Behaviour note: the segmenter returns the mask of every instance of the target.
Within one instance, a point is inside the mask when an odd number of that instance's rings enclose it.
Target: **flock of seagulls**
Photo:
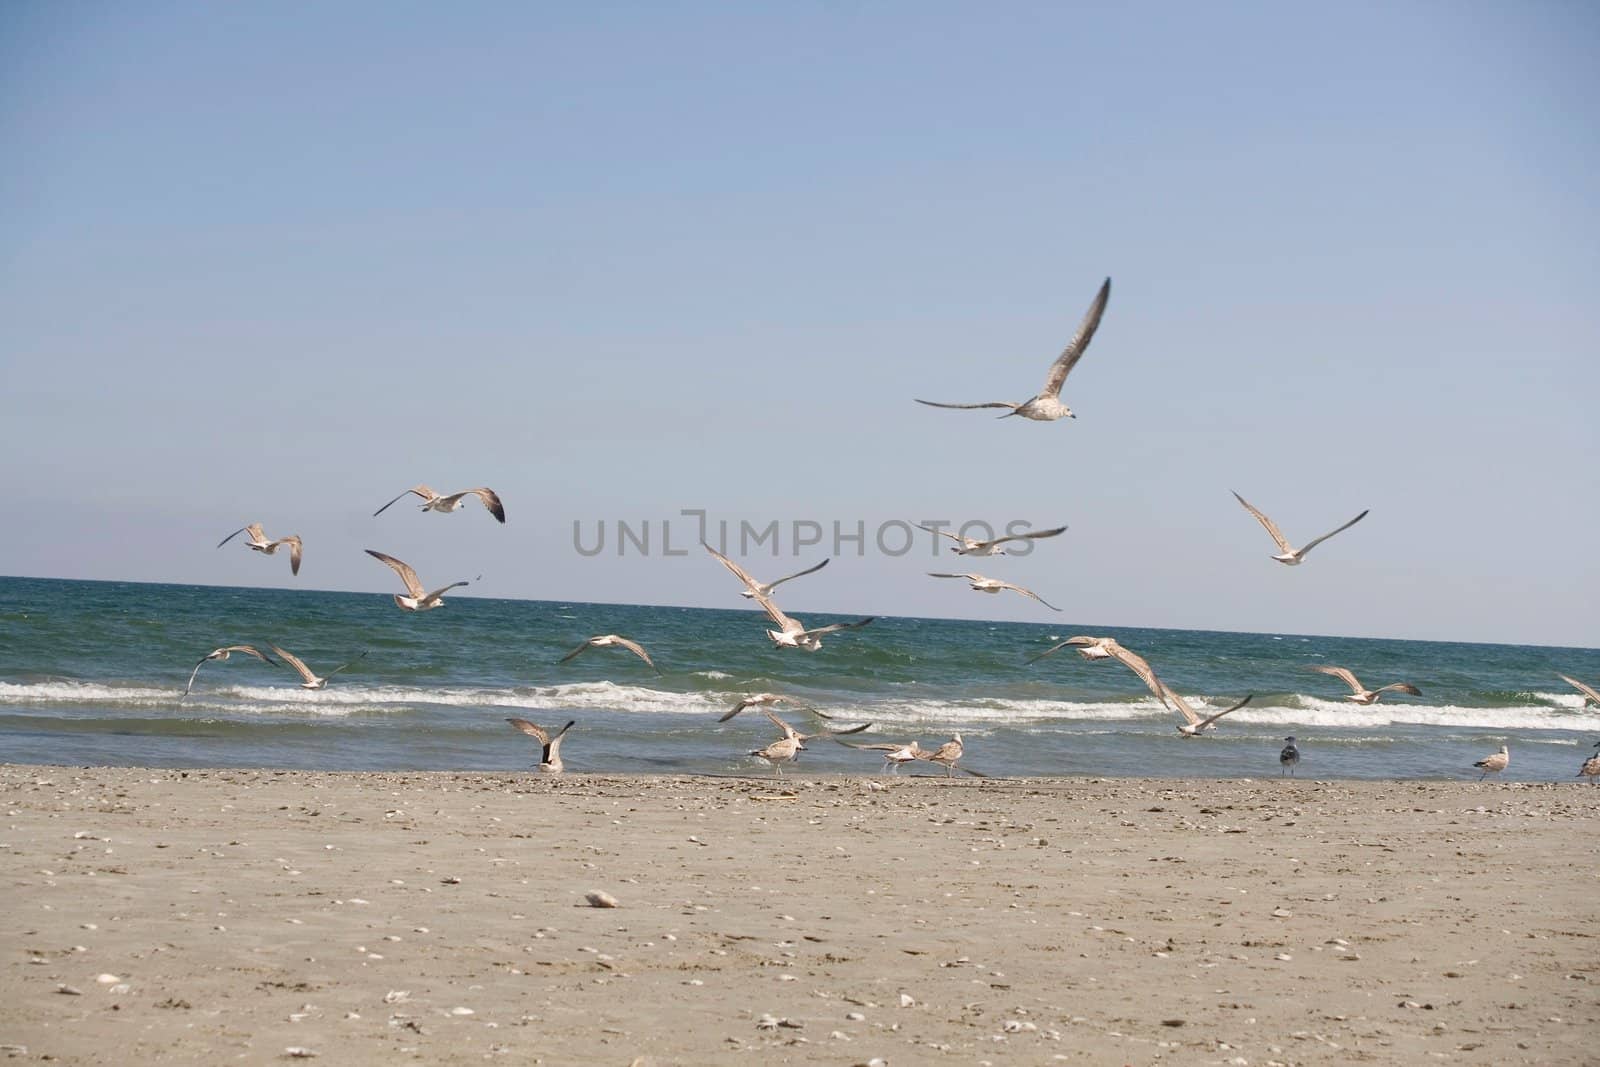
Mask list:
[[[718,721],[723,723],[754,706],[782,731],[779,738],[749,754],[769,763],[781,777],[783,764],[793,762],[809,740],[824,738],[859,749],[883,753],[884,771],[897,773],[902,765],[922,761],[944,766],[947,778],[957,770],[982,777],[980,772],[958,767],[966,749],[958,732],[935,750],[923,749],[918,741],[856,744],[837,739],[869,729],[871,724],[801,733],[770,710],[774,704],[799,702],[778,693],[756,693],[742,699]],[[1161,703],[1182,717],[1175,729],[1186,739],[1214,731],[1219,720],[1252,702],[1249,693],[1222,710],[1204,715],[1162,679],[1147,660],[1110,637],[1079,635],[1061,641],[1025,660],[1030,664],[1068,647],[1090,662],[1115,660],[1131,671]],[[1022,402],[945,403],[918,399],[918,403],[942,409],[1005,409],[1004,419],[1013,416],[1044,422],[1077,417],[1061,399],[1062,388],[1097,332],[1109,302],[1111,278],[1104,280],[1074,336],[1051,365],[1040,393]],[[824,637],[869,626],[875,617],[812,628],[782,611],[773,596],[779,586],[826,568],[829,559],[771,582],[759,582],[728,556],[702,541],[704,549],[740,581],[739,596],[757,602],[774,627],[764,631],[774,648],[819,652]],[[372,514],[376,517],[407,496],[418,498],[422,512],[452,513],[474,496],[501,525],[507,520],[499,494],[484,486],[442,495],[421,483],[396,495]],[[919,528],[955,542],[950,550],[961,557],[1015,556],[1005,546],[1058,537],[1066,525],[980,540],[925,524]],[[407,590],[393,597],[400,610],[423,613],[443,605],[446,592],[469,583],[462,579],[428,592],[408,563],[369,548],[366,553],[393,569]],[[1331,531],[1295,547],[1267,515],[1233,491],[1234,498],[1266,529],[1279,551],[1270,558],[1289,566],[1299,566],[1314,547],[1364,520],[1367,509]],[[565,769],[559,746],[575,720],[557,730],[512,717],[506,722],[542,745],[538,770],[557,775]],[[1394,682],[1368,690],[1346,666],[1316,665],[1309,669],[1340,679],[1350,690],[1347,700],[1360,705],[1374,705],[1385,692],[1421,696],[1421,689],[1407,682]],[[304,547],[297,535],[268,540],[260,523],[250,523],[219,541],[218,549],[243,532],[249,549],[269,556],[287,545],[292,573],[299,573]],[[931,578],[965,580],[971,590],[995,595],[1008,590],[1056,611],[1060,609],[1029,588],[978,573],[927,572]],[[597,634],[586,639],[559,661],[565,663],[592,649],[623,649],[661,673],[644,646],[621,634]],[[303,689],[322,689],[334,675],[356,664],[366,653],[319,677],[294,654],[269,643],[278,658],[301,676]],[[231,645],[214,649],[196,663],[183,694],[187,696],[202,665],[211,660],[225,661],[235,651],[275,665],[273,658],[251,645]],[[1301,757],[1295,736],[1289,736],[1279,757],[1282,774],[1294,774]],[[1506,745],[1476,764],[1484,776],[1503,771],[1510,762]],[[1588,757],[1578,775],[1600,783],[1600,756]],[[1600,692],[1575,679],[1560,676],[1598,705]],[[805,708],[822,719],[832,718],[814,707]]]

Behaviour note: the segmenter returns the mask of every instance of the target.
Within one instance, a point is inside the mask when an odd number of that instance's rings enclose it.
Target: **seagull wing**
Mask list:
[[[1310,669],[1314,671],[1339,678],[1349,686],[1353,694],[1359,694],[1366,691],[1351,670],[1342,667],[1318,665],[1311,665]]]
[[[421,599],[425,597],[426,593],[415,572],[409,565],[398,559],[375,550],[367,549],[367,553],[394,569],[405,585],[410,595],[415,598]]]
[[[966,404],[933,402],[916,398],[916,402],[929,406],[952,409],[1006,408],[1015,409],[1021,405],[1011,402],[998,402],[970,403]]]
[[[565,663],[573,659],[588,649],[593,647],[594,638],[589,638],[570,652],[558,662]]]
[[[1129,669],[1160,699],[1164,696],[1165,686],[1159,679],[1150,665],[1144,658],[1113,641],[1108,641],[1103,646],[1112,656]],[[1078,638],[1071,641],[1077,642]]]
[[[845,630],[863,627],[874,621],[876,617],[870,617],[853,622],[843,623],[835,623],[812,629],[802,630],[799,635],[805,637],[818,637]]]
[[[449,590],[457,587],[470,585],[470,581],[462,580],[450,584],[428,593],[424,599],[432,600],[440,596]]]
[[[799,634],[806,632],[803,624],[798,620],[788,616],[765,594],[755,593],[753,598],[761,605],[768,616],[779,628],[782,633]]]
[[[201,666],[211,658],[210,654],[200,658],[195,665],[182,696],[186,697],[191,690],[194,681]]]
[[[503,525],[506,520],[503,505],[497,494],[492,490],[486,487],[479,487],[470,490],[482,503],[487,510]]]
[[[630,639],[618,637],[618,643],[640,658],[653,669],[659,671],[644,648],[638,643]]]
[[[1189,725],[1197,728],[1201,721],[1200,717],[1180,695],[1158,680],[1159,689],[1158,694],[1167,703],[1181,713]]]
[[[1201,720],[1194,724],[1197,732],[1205,728],[1224,716],[1248,704],[1254,698],[1252,693],[1232,706],[1213,714],[1206,718]]]
[[[217,544],[218,549],[240,534],[248,531],[251,527],[243,527],[230,534]]]
[[[1090,306],[1076,334],[1050,368],[1041,396],[1058,396],[1066,378],[1083,354],[1097,329],[1106,307],[1110,292],[1111,280],[1108,276]]]
[[[1420,689],[1411,683],[1400,682],[1393,683],[1380,687],[1377,692],[1395,691],[1415,696],[1422,696]]]
[[[766,595],[766,588],[754,579],[738,564],[703,541],[702,546],[719,561],[744,584],[753,597],[760,599]]]
[[[1282,553],[1293,553],[1294,549],[1283,535],[1274,522],[1263,513],[1243,499],[1237,492],[1232,492],[1239,503],[1259,521],[1273,539]]]
[[[1300,550],[1300,556],[1304,556],[1315,546],[1359,522],[1369,513],[1369,509],[1362,512],[1344,524],[1330,532],[1307,542]]]
[[[312,683],[316,681],[316,677],[299,657],[269,642],[269,647],[286,663],[293,669],[300,674],[305,682]]]
[[[1053,529],[1004,536],[981,544],[988,546],[996,545],[1015,540],[1024,540],[1046,538],[1056,536],[1064,532],[1068,527],[1064,525]]]
[[[420,484],[410,489],[406,490],[392,499],[372,514],[375,516],[380,514],[405,496],[414,494],[426,502],[437,498],[437,494],[428,486]]]
[[[964,546],[971,545],[976,545],[980,543],[970,539],[961,537],[957,534],[944,530],[919,524],[917,528],[949,538]]]
[[[821,737],[837,740],[838,736],[856,734],[871,728],[874,724],[870,722],[855,726],[832,730],[825,730],[816,734],[802,735],[804,739]],[[840,740],[839,744],[847,744]]]
[[[974,581],[981,580],[983,576],[969,573],[953,573],[927,572],[929,576],[940,578],[950,578]]]
[[[273,550],[280,545],[288,545],[290,550],[291,573],[297,575],[300,568],[303,549],[301,538],[297,535],[291,535],[272,542],[269,546],[269,551]]]
[[[803,740],[803,736],[790,725],[780,718],[769,709],[763,709],[764,714],[782,731],[787,739],[798,740]]]
[[[821,563],[800,572],[786,576],[775,581],[766,587],[768,594],[779,585],[796,578],[813,573],[823,568],[831,561],[824,559]]]
[[[505,721],[521,732],[534,738],[543,745],[548,745],[551,741],[545,729],[525,719],[513,717],[509,717]]]
[[[1002,588],[1010,589],[1035,600],[1047,607],[1058,612],[1062,610],[1046,601],[1041,597],[1032,591],[1020,586],[1015,585],[1011,583],[1001,582]]]
[[[370,652],[370,650],[366,650],[354,659],[332,670],[326,677],[330,678],[339,673],[347,668],[352,666],[364,659]]]
[[[1584,683],[1561,673],[1560,678],[1577,689],[1585,696],[1586,700],[1600,704],[1600,692]]]

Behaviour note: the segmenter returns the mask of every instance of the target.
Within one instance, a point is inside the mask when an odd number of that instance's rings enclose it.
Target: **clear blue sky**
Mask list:
[[[730,578],[706,558],[576,553],[572,523],[676,518],[683,507],[758,522],[987,518],[1072,527],[1028,558],[983,562],[981,570],[1035,588],[1066,614],[924,577],[955,558],[850,556],[785,590],[790,610],[956,615],[1028,620],[1600,645],[1600,430],[1600,15],[1587,3],[974,5],[17,4],[0,10],[0,573],[391,591],[393,575],[359,551],[374,546],[412,561],[429,583],[482,574],[481,595],[737,606]],[[1115,286],[1103,328],[1064,391],[1079,419],[1047,424],[921,407],[910,399],[1026,399],[1108,274]],[[499,489],[511,522],[374,508],[416,481]],[[1270,562],[1271,543],[1228,491],[1236,488],[1303,541],[1370,507],[1371,516],[1292,570]],[[303,573],[216,540],[251,519],[307,540]],[[764,578],[798,568],[785,556],[752,564]]]

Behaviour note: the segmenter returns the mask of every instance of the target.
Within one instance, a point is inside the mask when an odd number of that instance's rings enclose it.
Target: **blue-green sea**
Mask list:
[[[577,720],[563,750],[569,772],[771,774],[749,751],[779,736],[771,723],[754,710],[719,726],[716,718],[746,693],[786,693],[847,723],[875,724],[855,740],[940,742],[959,730],[966,744],[965,766],[993,775],[1278,777],[1278,753],[1287,734],[1299,738],[1301,777],[1382,779],[1477,778],[1472,763],[1508,743],[1512,759],[1504,779],[1570,781],[1600,734],[1600,712],[1556,676],[1561,673],[1600,683],[1600,650],[1106,627],[1092,622],[1024,624],[883,617],[864,629],[830,636],[817,654],[771,648],[760,611],[456,598],[428,614],[403,614],[388,595],[12,578],[0,578],[0,761],[22,763],[373,770],[517,770],[536,762],[538,749],[504,723],[508,715],[551,725]],[[1202,739],[1184,740],[1173,729],[1177,719],[1116,662],[1086,662],[1067,650],[1028,666],[1025,657],[1073,634],[1111,635],[1148,658],[1169,686],[1214,710],[1250,693],[1255,699]],[[302,690],[294,673],[240,656],[203,666],[187,699],[180,694],[198,658],[221,644],[270,642],[299,654],[318,674],[368,652],[322,691]],[[813,740],[790,773],[877,774],[878,755]],[[1348,703],[1339,681],[1307,670],[1310,664],[1348,665],[1369,687],[1406,680],[1422,688],[1422,697],[1393,696],[1370,708]],[[586,636],[610,632],[631,636],[651,651],[661,674],[622,651],[590,651],[563,665],[558,661]],[[803,731],[818,723],[802,709],[780,712]],[[810,626],[833,620],[807,612]]]

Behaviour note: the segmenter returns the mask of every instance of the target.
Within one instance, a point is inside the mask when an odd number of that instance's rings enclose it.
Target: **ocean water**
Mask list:
[[[1477,778],[1471,764],[1506,742],[1513,756],[1505,780],[1569,780],[1600,737],[1600,714],[1556,675],[1600,682],[1600,650],[1105,627],[1090,622],[1026,624],[885,617],[859,631],[829,637],[818,654],[771,648],[760,611],[454,598],[436,612],[403,614],[382,594],[0,578],[0,762],[354,770],[516,770],[537,762],[538,749],[504,723],[513,714],[549,726],[577,720],[562,749],[570,772],[771,774],[747,752],[779,736],[759,710],[716,723],[742,694],[782,692],[871,730],[849,740],[939,743],[958,730],[966,743],[965,765],[992,775],[1275,777],[1284,736],[1299,738],[1302,777],[1386,779]],[[1115,661],[1087,662],[1067,650],[1028,666],[1023,660],[1056,640],[1080,633],[1109,634],[1148,658],[1168,684],[1200,705],[1218,709],[1248,693],[1255,699],[1203,739],[1185,740],[1174,731],[1176,719]],[[203,666],[188,699],[180,693],[197,659],[218,645],[269,641],[295,652],[320,674],[366,651],[369,655],[318,692],[302,690],[293,672],[240,656]],[[1309,664],[1348,665],[1371,687],[1404,679],[1422,688],[1421,698],[1389,695],[1371,708],[1345,702],[1341,682],[1307,670]],[[794,769],[808,773],[878,774],[878,755],[816,740]],[[558,663],[584,636],[623,633],[643,643],[663,671],[658,675],[625,651],[594,650]],[[818,721],[793,707],[779,712],[804,731]],[[832,618],[806,613],[813,626]]]

